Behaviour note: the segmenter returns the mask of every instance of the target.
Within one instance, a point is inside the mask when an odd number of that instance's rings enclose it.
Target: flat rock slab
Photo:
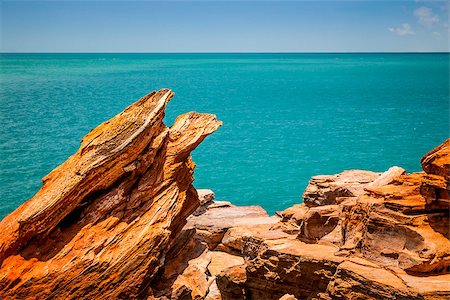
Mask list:
[[[223,271],[229,268],[244,265],[244,259],[240,256],[233,255],[220,251],[211,251],[211,261],[209,265],[208,264],[208,269],[211,275],[215,276],[219,274]]]
[[[232,227],[246,225],[269,224],[273,224],[278,222],[279,218],[275,217],[270,217],[262,207],[258,206],[232,206],[230,207],[226,206],[207,210],[205,213],[198,216],[192,216],[188,218],[187,228],[194,228],[205,229],[214,227],[215,228],[222,228],[224,229]]]
[[[225,246],[240,252],[242,249],[242,244],[243,240],[247,237],[252,237],[264,240],[273,240],[277,239],[290,238],[295,239],[297,235],[292,235],[285,232],[280,228],[271,224],[260,224],[256,225],[244,226],[239,226],[233,227],[228,229],[224,236],[221,243]],[[274,220],[277,219],[274,217],[270,217]]]

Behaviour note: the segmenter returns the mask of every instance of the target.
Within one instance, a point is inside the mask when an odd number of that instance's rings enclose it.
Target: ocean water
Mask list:
[[[194,185],[198,188],[212,188],[217,198],[241,205],[262,205],[270,214],[301,202],[301,195],[311,176],[318,174],[332,174],[348,169],[365,169],[382,172],[394,164],[411,171],[420,171],[419,161],[423,154],[449,137],[449,54],[1,54],[0,157],[0,217],[4,216],[32,196],[41,187],[41,178],[68,158],[79,146],[79,141],[89,130],[118,113],[129,104],[151,91],[166,87],[176,92],[167,109],[166,124],[170,125],[178,114],[190,111],[215,113],[224,126],[204,141],[192,155],[197,165]]]

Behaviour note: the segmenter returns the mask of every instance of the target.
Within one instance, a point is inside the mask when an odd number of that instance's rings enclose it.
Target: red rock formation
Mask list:
[[[359,188],[357,176],[351,176],[351,180],[338,180],[348,175],[321,176],[319,182],[314,178],[305,193],[308,200],[315,198],[320,200],[294,206],[282,213],[282,224],[287,232],[297,234],[297,239],[268,241],[260,238],[247,239],[244,243],[243,251],[246,262],[246,279],[238,288],[246,290],[246,294],[261,299],[280,297],[287,291],[300,298],[313,297],[329,299],[448,299],[450,294],[450,236],[447,168],[450,161],[450,150],[447,142],[425,155],[422,161],[423,169],[434,174],[421,173],[405,174],[402,169],[392,168],[371,182],[363,175]],[[338,194],[346,190],[345,195]]]
[[[244,257],[244,263],[216,264],[212,273],[207,266],[196,275],[190,273],[190,280],[201,277],[203,289],[199,289],[190,284],[185,296],[202,299],[305,299],[448,299],[450,295],[450,240],[448,189],[448,183],[442,167],[436,167],[439,156],[439,166],[445,165],[450,159],[448,148],[440,146],[437,151],[432,151],[423,158],[424,170],[435,170],[434,174],[420,173],[406,174],[402,168],[394,167],[382,174],[363,171],[349,171],[336,175],[314,177],[305,192],[305,203],[293,206],[280,214],[282,218],[266,216],[260,207],[238,207],[223,203],[205,204],[196,217],[190,217],[185,229],[192,231],[191,242],[203,245],[203,253],[197,257],[212,263],[211,254],[222,252]],[[159,293],[159,299],[185,299],[173,293],[179,286],[169,284],[165,291]],[[189,267],[172,277],[186,281],[186,273]],[[151,285],[155,292],[159,292],[157,283]],[[221,259],[232,262],[238,260],[225,257]],[[168,282],[164,276],[158,282]],[[192,266],[193,259],[187,265]]]
[[[424,172],[409,174],[399,167],[393,167],[383,173],[354,170],[335,175],[313,177],[303,196],[305,201],[271,217],[259,206],[239,207],[224,201],[214,201],[214,192],[207,190],[196,192],[192,185],[194,164],[188,155],[204,138],[221,126],[214,116],[194,113],[181,115],[169,129],[162,122],[165,106],[173,94],[167,89],[146,96],[109,121],[102,124],[83,138],[81,148],[64,163],[45,177],[42,189],[31,199],[0,222],[0,299],[11,299],[190,299],[450,299],[450,182],[450,139],[425,155],[421,161]]]
[[[80,149],[65,162],[44,178],[41,191],[0,222],[0,298],[5,299],[82,299],[98,299],[133,298],[146,295],[149,283],[163,264],[165,256],[174,238],[184,225],[186,219],[199,205],[198,195],[192,185],[194,164],[188,154],[206,137],[222,124],[213,115],[190,113],[178,117],[171,129],[163,125],[164,109],[174,93],[165,89],[158,92],[153,92],[128,107],[121,113],[94,129],[83,138]]]
[[[450,161],[449,157],[450,147],[450,139],[447,139],[446,141],[437,147],[426,154],[421,160],[421,164],[423,169],[426,173],[436,175],[443,176],[448,182],[450,179]]]

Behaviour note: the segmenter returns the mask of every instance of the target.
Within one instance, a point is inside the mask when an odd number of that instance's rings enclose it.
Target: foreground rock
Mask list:
[[[213,115],[190,113],[178,117],[171,129],[163,124],[164,110],[173,93],[168,89],[149,94],[127,108],[123,112],[94,129],[83,138],[80,149],[65,162],[45,177],[40,192],[0,222],[0,298],[5,299],[108,299],[144,297],[147,293],[148,285],[162,265],[174,238],[186,223],[186,218],[200,205],[196,190],[192,186],[194,165],[189,155],[192,150],[207,136],[221,125]]]
[[[281,217],[270,217],[259,207],[239,207],[223,201],[209,201],[203,205],[201,213],[190,217],[182,235],[177,239],[193,257],[180,253],[171,254],[181,270],[173,273],[172,261],[166,264],[164,274],[151,282],[151,299],[377,299],[448,299],[450,295],[450,244],[448,182],[445,175],[445,167],[430,167],[425,163],[424,170],[433,170],[433,174],[421,173],[405,174],[405,169],[393,167],[383,173],[360,171],[348,171],[337,175],[314,177],[304,194],[305,204],[296,205],[280,213]],[[435,151],[429,152],[435,157],[439,156],[439,166],[445,165],[450,159],[449,151],[440,146],[438,156]],[[437,164],[427,154],[422,161]],[[202,250],[193,251],[194,247]]]
[[[0,299],[7,299],[328,299],[450,299],[450,182],[450,139],[425,155],[421,161],[424,172],[406,174],[403,168],[393,167],[383,173],[355,170],[313,177],[303,196],[305,201],[271,217],[259,206],[237,206],[225,201],[216,201],[211,190],[195,190],[192,185],[194,164],[189,156],[191,151],[209,134],[221,125],[213,115],[191,113],[180,116],[170,129],[163,124],[164,108],[173,94],[167,89],[146,96],[109,121],[102,124],[83,138],[81,147],[73,156],[43,179],[43,187],[35,196],[0,222]]]

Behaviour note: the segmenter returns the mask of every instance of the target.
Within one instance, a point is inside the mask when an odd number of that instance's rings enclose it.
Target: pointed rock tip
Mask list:
[[[120,125],[125,123],[134,124],[146,123],[146,120],[153,119],[161,114],[164,110],[168,102],[170,101],[174,94],[170,89],[165,88],[158,91],[153,91],[126,107],[123,111],[94,128],[85,136],[81,139],[82,146],[101,136],[107,139],[116,136],[116,130]]]

